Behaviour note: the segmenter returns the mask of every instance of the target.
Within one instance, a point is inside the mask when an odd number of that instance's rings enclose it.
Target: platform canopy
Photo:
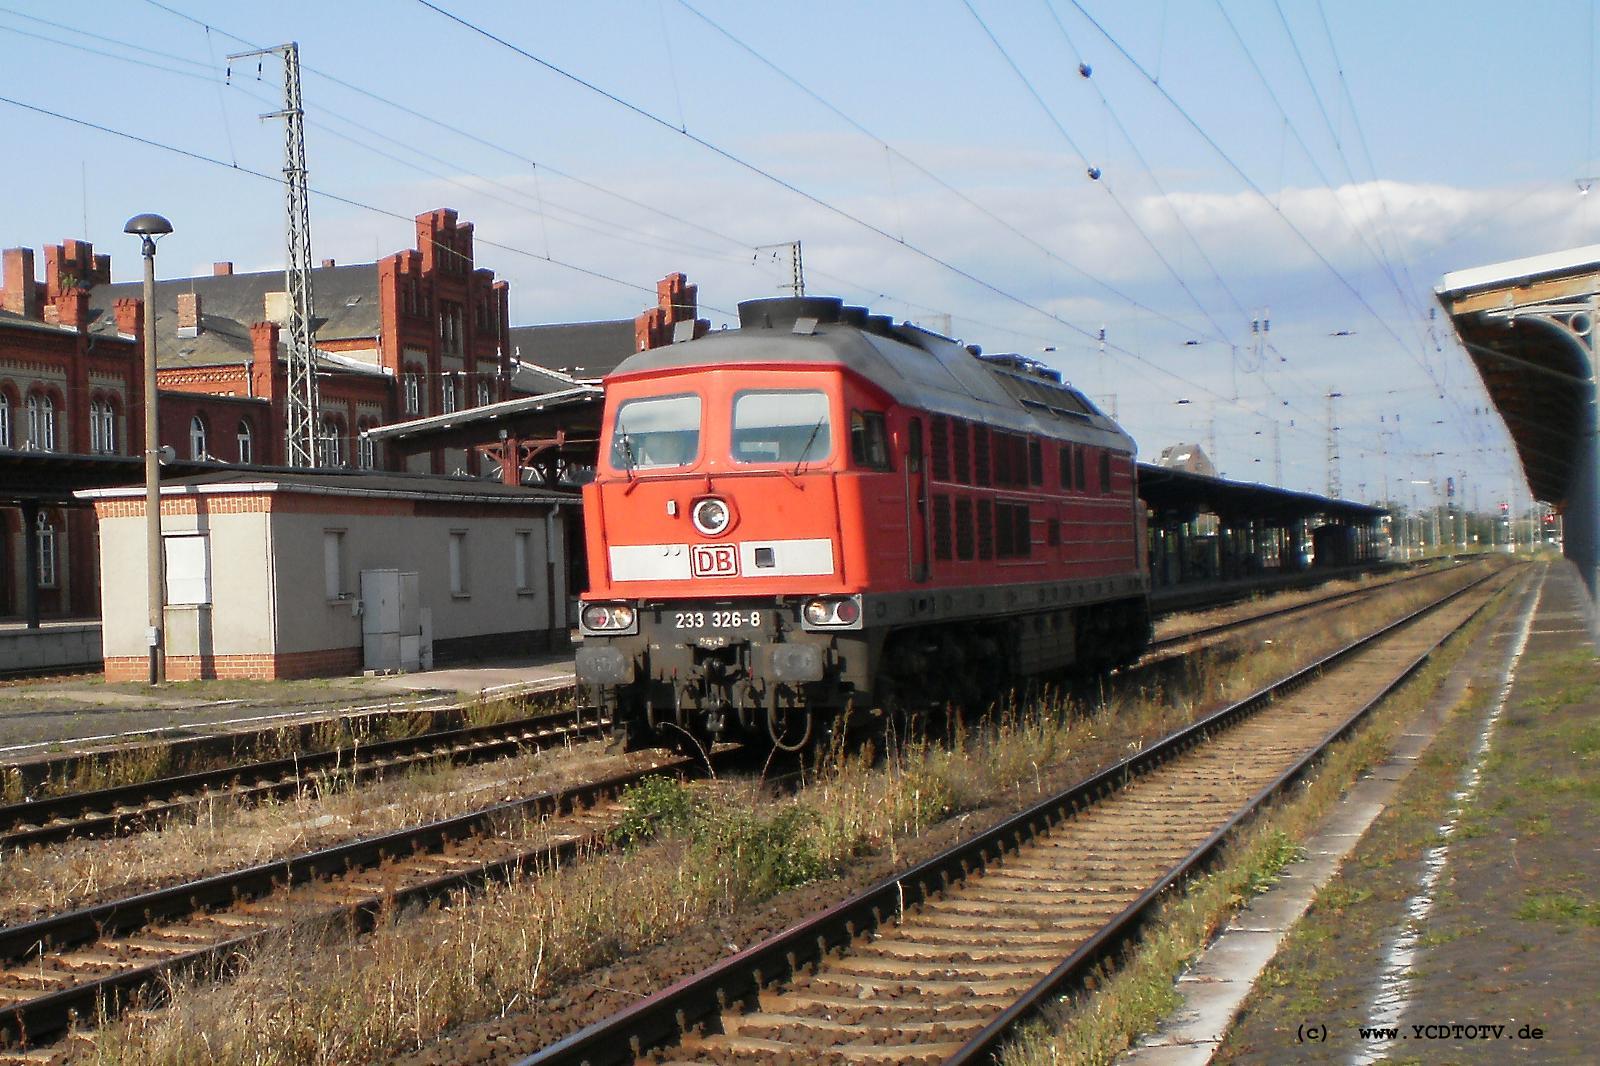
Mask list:
[[[1552,504],[1564,514],[1564,551],[1579,567],[1593,597],[1600,572],[1600,464],[1597,460],[1595,385],[1595,321],[1600,298],[1600,244],[1445,274],[1435,293],[1452,322],[1515,442],[1527,481],[1535,497]]]
[[[1536,497],[1566,510],[1591,432],[1593,325],[1596,297],[1600,290],[1600,244],[1446,274],[1436,291],[1516,444],[1529,485]]]

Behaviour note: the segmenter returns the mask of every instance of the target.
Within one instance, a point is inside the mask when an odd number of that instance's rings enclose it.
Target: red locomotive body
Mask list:
[[[1009,679],[1071,667],[1102,669],[1136,657],[1149,640],[1143,513],[1135,492],[1133,444],[1126,434],[1051,371],[1018,357],[984,357],[944,337],[821,297],[750,301],[740,305],[741,328],[637,354],[608,378],[599,467],[584,496],[591,588],[583,598],[576,670],[588,703],[606,709],[635,746],[711,738],[769,739],[788,748],[809,742],[851,711],[882,711],[977,697]]]

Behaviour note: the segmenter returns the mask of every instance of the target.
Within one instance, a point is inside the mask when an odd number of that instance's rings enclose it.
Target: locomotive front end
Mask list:
[[[761,741],[797,748],[814,740],[817,727],[848,703],[855,679],[865,676],[862,598],[846,583],[839,541],[839,504],[834,477],[842,412],[838,374],[816,369],[699,368],[609,382],[598,477],[584,491],[592,588],[582,601],[576,667],[584,701],[608,714],[630,746],[703,744],[721,739]]]

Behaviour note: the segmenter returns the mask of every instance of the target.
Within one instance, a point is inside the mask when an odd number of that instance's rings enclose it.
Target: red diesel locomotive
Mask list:
[[[591,589],[582,597],[576,668],[583,700],[609,713],[631,747],[711,740],[768,741],[789,749],[813,742],[853,712],[883,713],[981,698],[1014,679],[1061,669],[1101,670],[1135,659],[1150,640],[1143,509],[1136,493],[1133,440],[1055,372],[1017,356],[987,356],[942,336],[825,298],[805,297],[741,302],[740,327],[638,353],[608,376],[597,477],[583,489]]]

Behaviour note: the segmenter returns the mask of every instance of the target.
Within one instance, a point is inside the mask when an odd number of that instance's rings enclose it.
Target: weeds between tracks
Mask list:
[[[720,918],[747,916],[778,890],[846,869],[862,855],[898,855],[927,830],[967,813],[995,819],[1191,720],[1225,693],[1240,695],[1283,671],[1288,659],[1304,660],[1372,627],[1342,613],[1279,631],[1278,640],[1238,662],[1197,667],[1182,695],[1130,693],[1089,715],[1053,697],[1002,712],[983,727],[957,731],[949,745],[905,742],[879,766],[863,755],[833,751],[794,797],[774,798],[749,781],[718,780],[690,787],[656,783],[632,795],[623,851],[594,854],[578,865],[518,877],[420,914],[393,916],[372,935],[353,943],[335,931],[321,941],[287,938],[257,953],[237,980],[225,985],[181,984],[172,989],[172,1007],[123,1019],[83,1038],[76,1058],[94,1063],[171,1064],[204,1061],[241,1064],[314,1063],[335,1066],[389,1057],[424,1046],[452,1028],[586,995],[573,979]],[[1398,589],[1383,599],[1382,613],[1395,616],[1424,597]],[[1381,608],[1364,604],[1363,617],[1371,620]]]

